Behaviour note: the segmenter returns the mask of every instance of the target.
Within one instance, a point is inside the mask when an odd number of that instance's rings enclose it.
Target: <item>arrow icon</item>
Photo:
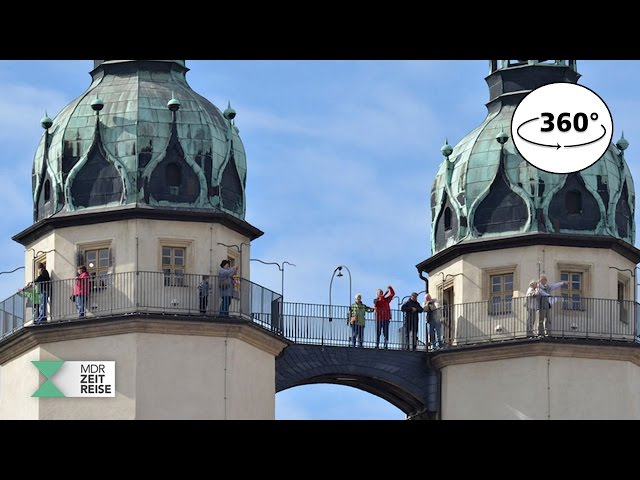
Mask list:
[[[581,144],[569,145],[565,145],[565,148],[577,147],[582,146],[588,145],[596,142],[603,138],[606,134],[607,133],[606,130],[605,126],[601,124],[601,126],[603,129],[603,134],[598,138],[594,140]]]
[[[520,132],[520,128],[529,123],[536,120],[539,120],[539,117],[535,117],[531,119],[524,122],[518,127],[516,131],[517,135],[525,141],[532,144],[544,147],[555,148],[557,150],[562,147],[561,146],[557,141],[555,145],[553,145],[545,144],[532,141],[524,137]]]

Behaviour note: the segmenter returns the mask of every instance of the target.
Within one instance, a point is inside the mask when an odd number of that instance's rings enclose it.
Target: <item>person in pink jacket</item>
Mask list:
[[[77,270],[78,274],[75,280],[73,292],[78,313],[78,318],[82,318],[85,317],[85,311],[87,298],[89,294],[89,283],[90,277],[85,266],[81,265]]]

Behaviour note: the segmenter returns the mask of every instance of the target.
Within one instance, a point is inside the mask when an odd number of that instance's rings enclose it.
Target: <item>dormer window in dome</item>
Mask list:
[[[200,182],[194,168],[187,162],[183,148],[177,138],[175,122],[172,125],[172,132],[164,159],[160,161],[151,174],[148,185],[151,198],[156,201],[165,201],[189,204],[195,205],[200,194]]]
[[[110,157],[102,145],[99,120],[97,118],[93,142],[88,152],[72,169],[69,175],[71,203],[76,207],[86,207],[102,206],[111,203],[123,203],[125,195],[124,181],[114,164],[106,157]]]
[[[566,194],[565,201],[567,214],[580,214],[582,211],[582,200],[580,192],[576,190],[569,190]]]
[[[229,158],[229,160],[225,166],[220,184],[220,194],[223,207],[233,212],[240,213],[243,209],[243,203],[241,195],[237,192],[242,192],[242,184],[236,167],[233,143],[231,143]]]
[[[44,184],[44,202],[47,203],[51,200],[51,183],[48,177]]]
[[[451,210],[448,206],[444,211],[444,225],[445,231],[449,231],[452,229],[451,214]]]
[[[584,180],[579,173],[573,173],[568,175],[562,188],[556,192],[551,201],[548,208],[548,217],[554,231],[568,230],[577,231],[595,231],[601,219],[600,208],[596,199],[586,187]]]
[[[459,224],[458,217],[446,190],[442,193],[441,207],[438,216],[434,223],[434,236],[436,249],[442,249],[449,243],[451,239],[455,239],[459,229]]]
[[[177,163],[168,163],[165,170],[166,182],[169,188],[171,194],[176,195],[179,193],[179,188],[182,182],[182,173],[180,167]]]
[[[503,158],[501,158],[497,172],[487,194],[480,202],[475,211],[474,218],[474,225],[477,232],[481,235],[488,233],[494,233],[515,232],[520,230],[526,225],[529,218],[529,212],[526,204],[522,197],[512,190],[505,175]]]

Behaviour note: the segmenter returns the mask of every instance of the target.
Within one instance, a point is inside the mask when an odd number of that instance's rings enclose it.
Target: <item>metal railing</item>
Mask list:
[[[521,297],[498,303],[486,301],[441,306],[437,314],[442,327],[443,344],[445,348],[491,342],[500,342],[546,336],[556,338],[589,339],[640,343],[640,308],[636,302],[606,299],[584,298],[576,300],[559,297],[551,297],[552,306],[548,309],[548,318],[546,323],[540,319],[540,300]],[[349,324],[349,307],[284,302],[282,319],[283,333],[289,340],[299,343],[339,346],[353,346],[352,328]],[[413,341],[405,333],[406,327],[401,310],[392,309],[389,330],[388,349],[408,349]],[[384,347],[384,337],[377,338],[377,326],[374,313],[366,313],[363,334],[363,347]],[[422,313],[418,322],[417,350],[432,350],[426,322],[426,313]]]
[[[445,348],[482,343],[525,339],[540,334],[555,338],[588,339],[640,343],[640,309],[636,302],[605,299],[552,297],[545,329],[540,319],[540,300],[521,297],[497,303],[487,301],[445,305],[438,310]],[[150,313],[186,316],[207,316],[218,315],[222,306],[221,281],[217,276],[209,276],[209,293],[206,304],[202,304],[198,288],[203,275],[170,275],[159,272],[127,272],[92,278],[89,282],[89,294],[86,300],[86,319],[138,313]],[[235,280],[230,292],[229,314],[247,319],[296,343],[338,346],[353,346],[353,329],[349,323],[349,306],[283,302],[280,295],[248,280]],[[33,295],[24,292],[12,296],[0,303],[0,339],[31,323],[34,317]],[[79,312],[75,302],[71,300],[75,279],[49,281],[48,323],[79,319]],[[392,309],[386,346],[391,349],[408,349],[411,342],[401,310]],[[367,313],[362,331],[363,348],[385,347],[383,330],[378,343],[375,313]],[[431,350],[426,321],[426,313],[419,316],[417,328],[417,350]]]
[[[49,292],[47,304],[47,322],[51,323],[90,318],[110,317],[138,313],[150,313],[187,316],[209,316],[222,314],[221,309],[227,306],[228,314],[248,319],[270,330],[280,330],[279,321],[282,308],[282,296],[246,279],[235,279],[231,281],[215,276],[209,276],[209,286],[205,301],[201,298],[199,286],[203,275],[181,275],[142,271],[119,273],[90,278],[86,281],[88,286],[85,301],[84,315],[73,296],[76,279],[57,280],[43,283],[40,288]],[[37,319],[38,292],[26,289],[0,303],[0,338],[10,334]]]

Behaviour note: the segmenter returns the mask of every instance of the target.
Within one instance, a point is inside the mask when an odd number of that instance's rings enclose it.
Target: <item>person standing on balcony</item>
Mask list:
[[[393,287],[389,285],[386,292],[381,289],[377,289],[377,296],[374,300],[374,308],[376,320],[376,348],[379,348],[379,344],[381,332],[384,336],[384,349],[388,349],[389,331],[389,325],[391,318],[390,303],[395,295]]]
[[[39,262],[37,265],[38,271],[38,276],[35,278],[34,283],[38,297],[38,303],[39,307],[37,311],[37,315],[34,319],[34,324],[47,323],[47,304],[50,294],[51,283],[50,282],[50,276],[43,263]]]
[[[356,340],[357,338],[359,347],[363,348],[363,340],[365,324],[365,312],[374,312],[374,309],[362,303],[362,295],[358,292],[355,296],[355,303],[352,304],[350,308],[350,323],[352,331],[351,341],[354,348],[356,345]]]
[[[36,320],[39,315],[39,297],[36,291],[36,289],[32,282],[29,282],[26,286],[18,290],[17,294],[27,299],[26,307],[32,307],[32,311],[34,320],[34,324],[37,324]]]
[[[80,265],[77,270],[78,275],[75,280],[73,292],[78,313],[78,318],[85,318],[86,305],[90,290],[89,285],[90,278],[85,265]]]
[[[543,274],[540,278],[538,286],[539,304],[539,320],[538,329],[539,335],[549,335],[551,330],[551,323],[552,319],[551,312],[551,307],[554,300],[551,295],[551,292],[564,286],[568,286],[568,283],[564,281],[548,284],[547,277]]]
[[[404,314],[404,329],[405,349],[409,350],[410,346],[413,351],[415,351],[417,347],[418,330],[419,320],[419,314],[424,311],[417,300],[418,294],[413,292],[408,300],[402,305],[401,309]]]
[[[218,272],[218,278],[220,294],[221,298],[220,313],[221,316],[229,316],[229,309],[233,293],[234,283],[233,277],[237,273],[238,267],[230,267],[230,260],[223,260],[220,265],[220,268]]]
[[[442,323],[440,314],[441,312],[440,305],[436,298],[431,296],[430,294],[426,294],[423,306],[423,311],[425,311],[427,319],[426,321],[429,340],[433,349],[438,349],[442,347],[443,340]]]
[[[536,314],[540,304],[540,298],[538,288],[538,282],[535,280],[531,280],[526,294],[525,306],[527,310],[527,337],[534,337],[534,326]]]
[[[210,289],[209,280],[209,275],[203,275],[202,280],[198,286],[200,314],[205,315],[208,307],[208,301]]]

